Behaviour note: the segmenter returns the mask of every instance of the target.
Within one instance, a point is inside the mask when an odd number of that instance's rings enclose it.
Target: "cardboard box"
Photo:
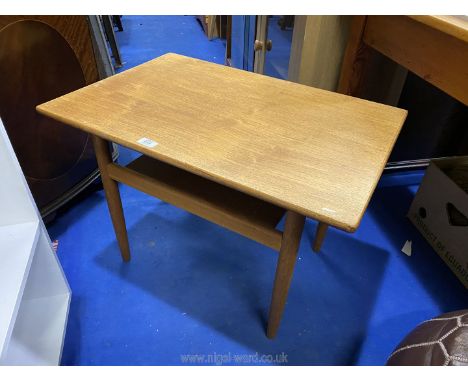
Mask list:
[[[452,270],[464,285],[468,289],[468,156],[433,160],[428,167],[422,182],[408,213],[408,217],[439,255]]]

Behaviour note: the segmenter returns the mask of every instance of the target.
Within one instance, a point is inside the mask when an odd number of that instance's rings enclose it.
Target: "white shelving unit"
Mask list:
[[[5,130],[0,120],[0,365],[58,365],[60,361],[71,295],[69,287],[57,257],[51,245],[50,239],[38,211]]]

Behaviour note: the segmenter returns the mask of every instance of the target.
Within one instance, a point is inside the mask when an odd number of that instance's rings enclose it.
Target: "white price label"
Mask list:
[[[154,147],[158,145],[158,143],[148,138],[144,137],[140,139],[137,142],[142,145],[150,148]]]

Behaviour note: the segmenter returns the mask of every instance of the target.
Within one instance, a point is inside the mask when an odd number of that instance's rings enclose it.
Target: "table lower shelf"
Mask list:
[[[108,173],[112,179],[130,186],[215,223],[250,238],[276,250],[280,249],[283,233],[275,228],[285,213],[285,210],[274,205],[173,166],[143,155],[125,167],[113,163],[108,165]]]

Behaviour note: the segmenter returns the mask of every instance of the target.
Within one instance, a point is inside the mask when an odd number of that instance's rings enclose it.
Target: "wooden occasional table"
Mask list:
[[[273,338],[276,334],[286,300],[306,216],[319,222],[313,250],[319,251],[328,225],[350,232],[356,231],[406,116],[406,111],[391,107],[174,54],[167,54],[156,59],[36,107],[40,113],[92,134],[107,201],[122,256],[126,262],[131,258],[118,184],[122,182],[279,251],[268,324],[267,336]],[[111,162],[108,140],[144,153],[125,168]],[[285,212],[286,218],[283,232],[276,228]]]

